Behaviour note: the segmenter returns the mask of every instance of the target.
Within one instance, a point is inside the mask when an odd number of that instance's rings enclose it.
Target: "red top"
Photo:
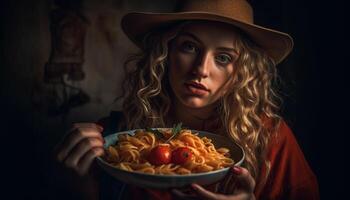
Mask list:
[[[286,123],[284,121],[279,128],[277,137],[273,137],[269,146],[270,149],[267,155],[267,159],[271,162],[271,167],[269,176],[265,184],[259,183],[260,177],[257,181],[257,186],[254,193],[257,199],[286,199],[311,200],[320,199],[319,196],[318,185],[316,177],[310,168],[292,132]],[[261,172],[261,177],[266,175],[266,168],[264,166]]]
[[[287,199],[300,200],[318,200],[319,196],[318,185],[316,177],[310,168],[292,132],[286,123],[284,121],[280,126],[277,137],[272,137],[269,147],[267,158],[271,163],[271,167],[269,175],[265,184],[261,181],[262,177],[266,176],[266,168],[262,167],[261,175],[256,184],[255,193],[256,199],[267,199],[271,200],[278,199],[289,200]],[[151,197],[148,199],[163,200],[169,200],[173,199],[168,191],[151,190],[135,188],[131,188],[130,194],[133,194],[134,199],[142,199],[146,196]]]

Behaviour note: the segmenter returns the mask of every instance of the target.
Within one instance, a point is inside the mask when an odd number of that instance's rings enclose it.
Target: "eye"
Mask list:
[[[182,51],[188,53],[194,53],[198,52],[198,48],[197,47],[194,43],[186,41],[187,42],[182,43],[180,48],[181,48]]]
[[[216,56],[215,59],[218,63],[223,64],[227,64],[232,62],[232,57],[230,55],[226,54],[220,54]]]

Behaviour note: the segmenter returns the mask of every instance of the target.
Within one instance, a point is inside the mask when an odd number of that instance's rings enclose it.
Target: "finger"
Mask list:
[[[59,161],[63,161],[69,153],[81,140],[85,138],[92,137],[98,138],[102,141],[104,141],[104,140],[100,132],[95,129],[91,128],[79,128],[77,129],[76,129],[72,132],[66,136],[62,143],[58,148],[57,152],[59,152],[57,155],[57,160]]]
[[[225,191],[230,180],[232,179],[233,173],[230,169],[223,179],[219,182],[218,186],[218,190],[216,190],[220,193],[225,193]]]
[[[224,194],[228,194],[229,195],[234,194],[236,193],[237,185],[237,181],[232,175],[232,179],[230,180],[229,181],[226,188],[225,189]]]
[[[76,131],[78,129],[92,129],[97,131],[98,132],[102,133],[104,129],[101,125],[94,123],[73,123],[71,127],[67,132],[68,133],[67,135],[72,132]]]
[[[100,139],[96,138],[86,138],[80,141],[72,150],[69,154],[64,162],[67,167],[74,169],[76,169],[78,163],[81,158],[90,150],[96,147],[98,147],[102,148],[103,147],[103,143]]]
[[[187,194],[177,189],[172,189],[171,192],[175,197],[175,199],[184,200],[193,200],[198,199],[196,195],[191,194]]]
[[[201,199],[214,200],[224,200],[226,197],[223,195],[214,193],[205,189],[201,186],[197,184],[191,184],[192,187],[196,193]]]
[[[96,129],[100,132],[103,132],[103,127],[98,124],[94,123],[75,123],[72,125],[72,129],[83,128],[91,128]]]
[[[101,135],[96,129],[88,128],[77,128],[79,129],[75,129],[72,133],[68,134],[61,144],[58,148],[57,160],[59,161],[63,161],[67,156],[72,149],[82,140],[85,138],[91,137],[100,138],[101,141],[103,141],[103,139]]]
[[[78,172],[79,175],[82,176],[86,175],[90,169],[95,158],[103,155],[104,153],[104,149],[100,147],[96,147],[91,149],[79,160],[77,168],[79,169]]]
[[[231,168],[234,174],[234,177],[237,183],[237,190],[242,190],[248,193],[250,193],[254,192],[255,186],[255,181],[253,177],[251,175],[248,170],[242,167],[234,166],[235,167]]]
[[[220,185],[220,192],[218,193],[229,194],[233,194],[235,185],[235,181],[236,183],[232,170],[230,170],[228,174],[227,174],[225,178]]]
[[[71,133],[76,131],[77,130],[91,130],[89,129],[93,130],[97,130],[95,131],[102,133],[103,131],[103,127],[95,123],[74,123],[70,129],[67,133],[66,137],[63,139],[66,139],[70,134]],[[101,134],[101,137],[103,140],[102,136]]]

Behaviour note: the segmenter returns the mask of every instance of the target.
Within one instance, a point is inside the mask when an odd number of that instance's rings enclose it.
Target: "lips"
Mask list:
[[[209,89],[208,89],[202,84],[196,82],[190,81],[192,82],[186,82],[185,85],[189,94],[199,96],[205,96],[209,91]]]
[[[188,82],[187,82],[184,84],[191,86],[192,86],[199,89],[209,91],[203,84],[192,81]]]

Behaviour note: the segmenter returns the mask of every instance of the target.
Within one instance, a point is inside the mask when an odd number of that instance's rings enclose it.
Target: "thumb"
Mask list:
[[[234,175],[234,179],[235,179],[237,184],[236,187],[236,192],[244,192],[253,193],[256,185],[254,178],[252,177],[250,173],[247,169],[242,167],[235,166],[231,168]]]

